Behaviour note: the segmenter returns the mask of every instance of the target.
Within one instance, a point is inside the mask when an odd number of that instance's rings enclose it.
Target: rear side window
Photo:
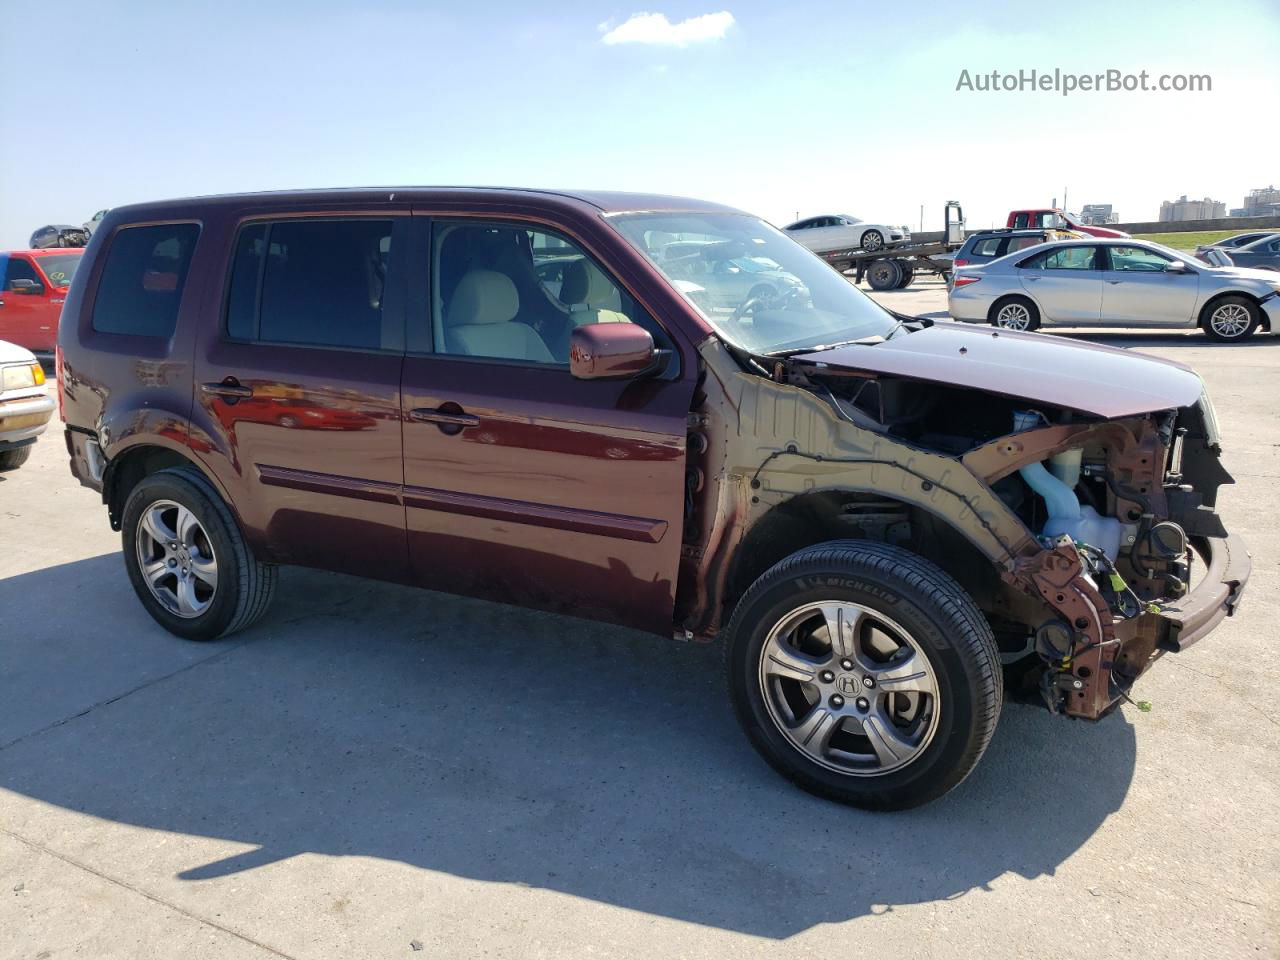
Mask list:
[[[393,227],[392,220],[294,220],[248,225],[241,230],[236,242],[226,307],[226,331],[232,339],[294,344],[372,349],[396,348],[402,332],[384,321],[384,301]]]
[[[993,237],[981,240],[976,243],[972,252],[976,255],[994,257],[998,256],[999,248],[1003,237]]]
[[[112,237],[94,301],[91,328],[103,333],[169,338],[175,329],[178,311],[199,229],[197,224],[184,223],[122,228]]]

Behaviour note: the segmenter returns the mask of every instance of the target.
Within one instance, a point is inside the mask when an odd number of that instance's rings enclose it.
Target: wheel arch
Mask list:
[[[995,564],[977,541],[942,515],[925,507],[875,492],[825,489],[799,494],[771,507],[745,534],[729,561],[729,572],[724,593],[721,622],[727,623],[738,601],[761,575],[788,556],[817,544],[840,540],[863,540],[893,544],[935,563],[960,583],[984,610],[1000,588],[1000,574]]]
[[[1205,301],[1197,316],[1197,324],[1202,325],[1207,322],[1209,314],[1214,306],[1224,299],[1230,297],[1240,297],[1252,302],[1258,311],[1261,324],[1268,324],[1268,319],[1266,311],[1262,305],[1262,299],[1249,290],[1237,288],[1229,288],[1216,292]]]
[[[131,492],[142,479],[161,470],[174,467],[190,467],[197,471],[216,492],[239,522],[239,518],[226,492],[211,473],[194,456],[188,449],[159,442],[141,440],[120,451],[108,461],[103,474],[102,498],[107,507],[112,530],[120,530],[124,506]]]
[[[1049,318],[1039,301],[1029,292],[1024,289],[1012,291],[999,295],[992,303],[987,312],[987,320],[994,324],[994,318],[1000,307],[1012,300],[1023,300],[1030,304],[1034,309],[1040,322],[1044,323]]]

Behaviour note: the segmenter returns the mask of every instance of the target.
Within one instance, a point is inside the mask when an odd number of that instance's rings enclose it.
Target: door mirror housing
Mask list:
[[[10,291],[15,294],[30,295],[39,295],[44,293],[44,285],[34,280],[26,279],[15,279],[10,282]]]
[[[570,335],[570,372],[577,379],[627,379],[637,377],[649,372],[655,367],[658,355],[652,336],[648,331],[636,324],[628,322],[589,323],[575,328]]]
[[[1187,265],[1182,261],[1176,260],[1171,262],[1170,262],[1166,268],[1166,272],[1175,273],[1183,273],[1187,272]]]

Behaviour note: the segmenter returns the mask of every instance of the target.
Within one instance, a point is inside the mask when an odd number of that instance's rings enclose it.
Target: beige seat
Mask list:
[[[546,363],[555,362],[544,341],[527,323],[512,322],[519,311],[519,297],[513,281],[504,274],[489,270],[472,270],[464,275],[457,286],[445,318],[445,340],[449,353]]]
[[[620,296],[614,283],[597,267],[585,259],[579,259],[565,268],[559,299],[569,307],[571,321],[577,326],[594,323],[629,322],[629,318],[615,308],[620,306]]]

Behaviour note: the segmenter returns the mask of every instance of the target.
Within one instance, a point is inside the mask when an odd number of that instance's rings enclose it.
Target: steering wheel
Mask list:
[[[774,288],[761,286],[755,296],[750,296],[737,307],[730,316],[730,322],[742,322],[749,311],[754,312],[758,307],[784,308],[790,300],[795,299],[800,293],[803,288],[798,286],[789,286],[780,291]]]

